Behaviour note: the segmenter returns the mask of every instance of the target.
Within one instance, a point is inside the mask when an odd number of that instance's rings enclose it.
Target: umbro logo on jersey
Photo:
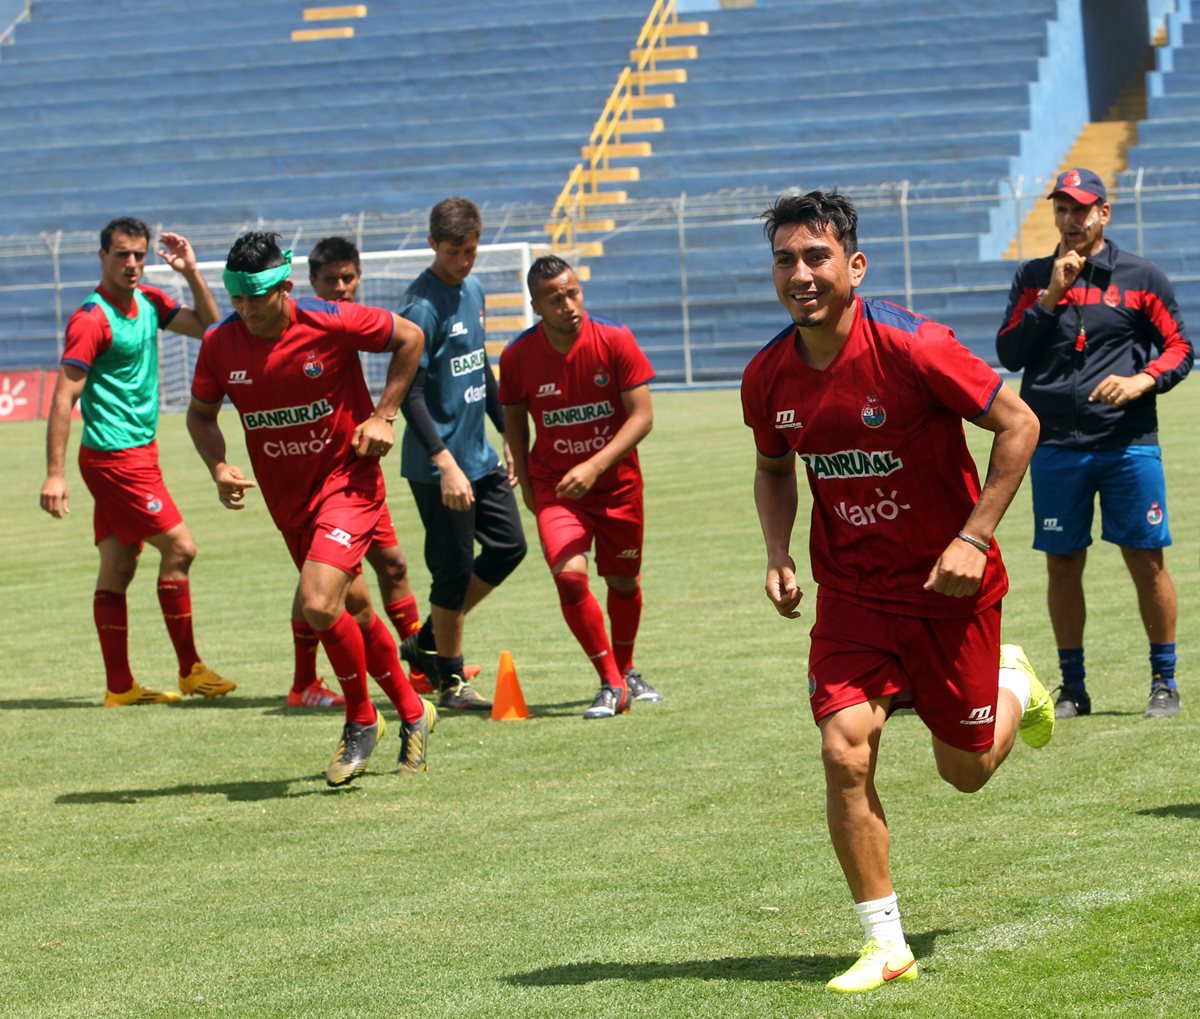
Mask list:
[[[339,528],[334,528],[324,536],[328,539],[348,549],[350,548],[352,537],[349,533]]]
[[[246,370],[236,370],[229,373],[228,385],[248,385],[253,384],[253,380],[247,377],[248,374]]]
[[[776,414],[774,427],[778,430],[795,429],[799,429],[803,427],[802,422],[796,420],[795,410],[790,409],[788,410],[780,410]]]
[[[468,330],[464,323],[460,321],[453,324],[448,333],[448,337],[452,338],[467,335]]]
[[[551,382],[539,386],[537,393],[537,397],[547,397],[560,395],[560,391],[557,383]]]

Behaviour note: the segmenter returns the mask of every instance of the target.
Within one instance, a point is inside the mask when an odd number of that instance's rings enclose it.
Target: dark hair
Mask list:
[[[353,262],[356,272],[361,273],[360,253],[356,245],[347,239],[339,236],[330,236],[318,241],[308,255],[308,267],[310,280],[315,280],[321,268],[328,264],[347,261]]]
[[[858,250],[857,239],[857,213],[853,202],[835,191],[829,192],[817,190],[803,195],[784,195],[777,198],[759,217],[764,220],[764,232],[773,246],[777,230],[782,226],[796,224],[807,225],[819,233],[832,226],[835,237],[841,244],[848,258]]]
[[[119,217],[111,220],[104,226],[100,233],[100,239],[101,249],[105,251],[110,250],[113,233],[120,233],[135,237],[142,237],[146,239],[148,244],[151,238],[151,231],[147,224],[140,219],[132,217]]]
[[[285,261],[282,251],[279,246],[280,235],[275,233],[251,231],[241,235],[236,239],[227,256],[226,268],[236,271],[253,273],[283,265]]]
[[[535,289],[537,285],[543,282],[554,279],[566,272],[573,271],[571,266],[563,259],[555,255],[546,255],[538,258],[532,263],[526,277],[527,285],[531,297],[536,297]]]
[[[462,244],[472,235],[478,236],[482,234],[482,217],[478,206],[470,200],[463,197],[453,196],[440,202],[431,209],[429,230],[434,243],[447,242],[454,244]]]

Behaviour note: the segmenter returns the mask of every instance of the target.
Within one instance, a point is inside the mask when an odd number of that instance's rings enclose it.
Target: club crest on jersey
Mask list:
[[[1153,502],[1147,511],[1146,518],[1148,523],[1153,526],[1158,526],[1162,524],[1165,514],[1158,502]]]
[[[1103,300],[1106,305],[1113,308],[1119,307],[1121,303],[1121,291],[1115,284],[1111,284],[1105,291],[1103,296]]]
[[[861,419],[868,428],[878,428],[886,421],[886,412],[880,402],[880,398],[877,393],[872,392],[867,395],[866,403],[861,412]]]
[[[309,352],[306,356],[305,362],[303,366],[303,371],[306,377],[313,379],[320,377],[323,372],[324,367],[318,356],[313,352]]]
[[[602,388],[609,384],[610,378],[603,366],[598,368],[593,380],[595,385]]]

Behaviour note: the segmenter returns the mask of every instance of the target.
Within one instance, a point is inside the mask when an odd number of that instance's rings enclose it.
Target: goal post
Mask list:
[[[532,246],[527,242],[480,245],[472,273],[484,286],[487,304],[487,346],[494,365],[502,345],[535,322],[527,295],[525,278],[532,261]],[[399,310],[406,287],[429,265],[433,257],[429,248],[361,252],[362,281],[355,299],[360,303]],[[168,331],[160,334],[160,406],[165,410],[185,409],[190,399],[193,370],[201,341]],[[182,276],[164,264],[146,266],[143,283],[159,288],[186,305],[192,303],[190,291]],[[214,296],[221,318],[233,311],[221,278],[225,262],[207,261],[197,265]],[[363,354],[361,358],[368,386],[374,395],[382,391],[389,359],[381,355]],[[312,296],[306,256],[293,257],[294,297]]]

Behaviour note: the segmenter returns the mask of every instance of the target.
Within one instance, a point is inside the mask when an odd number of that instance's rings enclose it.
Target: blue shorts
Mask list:
[[[1029,465],[1033,496],[1034,549],[1053,554],[1068,555],[1090,546],[1095,497],[1099,493],[1102,518],[1102,539],[1125,548],[1156,549],[1170,546],[1165,481],[1159,445],[1134,445],[1119,449],[1088,452],[1049,446],[1038,446]]]

